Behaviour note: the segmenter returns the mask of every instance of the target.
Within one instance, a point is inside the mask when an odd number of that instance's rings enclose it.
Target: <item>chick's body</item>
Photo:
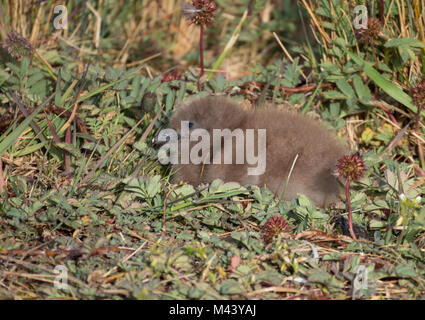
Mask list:
[[[336,136],[319,122],[294,112],[280,111],[270,106],[261,109],[245,110],[237,104],[225,98],[213,97],[206,97],[194,101],[179,109],[170,120],[170,128],[180,132],[181,121],[188,121],[191,125],[191,133],[194,129],[203,128],[213,137],[214,129],[242,130],[245,134],[248,129],[254,129],[254,154],[260,157],[261,149],[258,143],[259,129],[265,129],[266,134],[265,159],[265,172],[259,175],[248,175],[248,169],[256,166],[247,163],[246,158],[243,164],[236,164],[236,146],[234,138],[232,145],[232,164],[224,164],[224,139],[221,144],[215,145],[211,142],[208,154],[203,155],[204,163],[198,164],[177,164],[173,166],[175,173],[171,182],[185,181],[193,185],[209,183],[218,178],[226,182],[237,182],[242,185],[251,184],[266,186],[277,195],[282,194],[292,165],[293,169],[283,198],[287,200],[297,197],[301,193],[306,195],[318,205],[323,206],[337,199],[341,191],[341,187],[333,173],[337,160],[347,153],[347,148],[338,140]],[[214,164],[214,158],[217,158],[218,151],[221,151],[221,164]],[[190,150],[196,145],[197,141],[189,141]],[[190,137],[180,135],[180,142]],[[246,152],[248,148],[245,140],[245,147],[241,152]]]

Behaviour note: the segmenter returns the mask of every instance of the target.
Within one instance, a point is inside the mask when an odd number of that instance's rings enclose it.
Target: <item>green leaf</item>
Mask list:
[[[21,77],[23,77],[27,74],[30,62],[30,60],[26,57],[25,56],[22,60],[21,64],[21,68],[20,73]]]
[[[151,198],[161,191],[161,185],[160,181],[161,177],[160,175],[157,175],[153,177],[149,177],[146,182],[146,190],[148,194]]]
[[[338,80],[336,83],[337,87],[348,97],[351,98],[355,97],[355,95],[354,91],[347,81],[343,80]]]
[[[422,42],[417,39],[413,38],[400,38],[396,39],[392,39],[388,41],[385,45],[385,47],[389,48],[392,47],[410,47],[421,48],[425,48],[425,46]]]
[[[140,93],[141,97],[145,92],[146,90],[150,85],[151,81],[149,77],[147,77],[143,80],[142,85],[142,87],[140,91],[141,91]]]
[[[365,102],[373,100],[372,99],[372,97],[371,92],[368,86],[366,86],[358,75],[354,75],[353,78],[353,84],[356,91],[358,97],[361,102]]]
[[[13,72],[16,75],[20,75],[20,70],[18,66],[12,63],[6,63],[6,66],[10,68]]]
[[[408,60],[410,56],[409,51],[409,49],[407,48],[399,47],[399,49],[398,49],[402,62],[402,64],[405,64]]]
[[[264,8],[267,2],[267,0],[255,0],[254,3],[254,7],[252,13],[254,15],[255,15],[261,12]]]
[[[331,99],[344,100],[349,98],[344,94],[338,91],[332,90],[331,90],[324,92],[324,94],[323,95],[325,99]]]
[[[412,103],[411,97],[407,94],[400,88],[388,80],[383,77],[377,70],[372,67],[372,64],[365,61],[353,53],[345,49],[347,53],[357,64],[361,65],[363,70],[374,83],[390,96],[411,110],[416,113],[418,108]]]
[[[119,70],[109,67],[108,66],[105,76],[106,80],[110,81],[114,81],[117,80],[120,74]]]
[[[37,115],[50,101],[53,97],[53,93],[46,101],[35,109],[33,113],[32,113],[14,130],[7,137],[3,139],[3,135],[0,139],[1,143],[0,144],[0,155],[4,153],[18,138],[22,132],[28,128],[29,124]]]
[[[391,74],[393,72],[391,68],[384,63],[379,61],[378,64],[378,70],[380,70]]]
[[[141,77],[142,76],[138,75],[136,76],[135,76],[132,82],[133,88],[131,92],[130,91],[130,96],[136,98],[138,98],[140,89],[141,81]]]
[[[176,189],[174,192],[175,193],[177,197],[182,197],[186,196],[195,192],[195,190],[193,186],[188,184],[186,184]]]
[[[43,79],[44,76],[41,71],[40,72],[33,74],[27,81],[27,85],[29,88],[31,87],[37,82],[42,79]]]
[[[1,69],[0,70],[0,85],[1,85],[11,76],[8,73]]]
[[[217,86],[216,91],[219,92],[223,92],[226,86],[227,82],[223,75],[219,74],[218,74],[215,80]]]
[[[335,31],[336,29],[335,25],[332,23],[326,21],[322,21],[324,22],[321,22],[322,26],[327,29]]]
[[[219,287],[219,292],[222,294],[238,294],[243,292],[244,290],[241,284],[235,280],[225,280],[227,281],[223,281]]]
[[[46,145],[46,142],[42,142],[32,145],[29,146],[22,150],[17,151],[19,152],[12,153],[10,154],[14,157],[19,157],[24,156],[28,154],[30,154],[40,149],[45,145]]]
[[[125,89],[128,85],[128,80],[125,79],[125,80],[118,82],[113,88],[113,89],[118,91],[121,90]]]
[[[75,148],[72,144],[64,143],[58,143],[55,145],[59,148],[69,152],[71,154],[75,156],[80,158],[81,156],[81,154],[78,148]]]
[[[299,205],[303,207],[309,208],[313,208],[314,206],[311,201],[307,196],[303,194],[299,194],[298,201],[299,201]]]
[[[407,263],[402,263],[396,266],[396,272],[399,276],[408,278],[413,277],[417,277],[417,274],[413,263],[412,265],[412,261],[409,262],[411,263],[405,264]]]
[[[186,82],[180,82],[181,86],[180,85],[180,89],[177,95],[177,101],[182,101],[185,93],[186,93]]]
[[[47,87],[48,83],[47,80],[44,80],[37,82],[35,85],[30,88],[29,93],[38,95],[40,98],[44,98],[46,96],[47,92]]]
[[[72,76],[70,72],[67,68],[63,67],[62,67],[60,71],[61,72],[61,76],[62,80],[64,80],[66,82],[70,82],[72,78]]]
[[[331,114],[332,118],[334,118],[338,117],[338,116],[340,112],[340,103],[331,103],[330,106],[330,116]]]
[[[165,110],[170,112],[174,104],[176,92],[174,90],[170,90],[166,97],[166,106]]]

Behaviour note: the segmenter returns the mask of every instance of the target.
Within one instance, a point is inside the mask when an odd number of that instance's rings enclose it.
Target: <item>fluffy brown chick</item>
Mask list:
[[[329,130],[319,122],[308,117],[290,111],[280,111],[271,105],[261,109],[246,110],[229,99],[209,96],[204,98],[197,99],[179,109],[171,118],[169,127],[179,132],[181,121],[189,121],[191,130],[198,128],[206,129],[212,135],[213,129],[242,129],[244,133],[248,129],[266,129],[266,165],[265,172],[260,175],[247,175],[247,169],[254,166],[246,163],[242,164],[236,164],[235,147],[233,142],[233,159],[232,164],[213,164],[213,159],[218,150],[214,150],[212,143],[208,154],[203,158],[211,160],[200,164],[180,164],[172,165],[175,173],[172,179],[173,183],[184,181],[196,186],[202,183],[209,183],[218,178],[226,182],[237,182],[242,185],[253,184],[260,186],[266,186],[277,195],[282,195],[291,168],[298,154],[289,182],[284,194],[284,199],[288,200],[296,197],[301,193],[306,195],[319,206],[324,206],[336,200],[340,194],[342,189],[333,173],[337,160],[348,152],[347,147]],[[191,149],[197,142],[189,143]],[[180,141],[189,137],[180,136]],[[258,147],[255,152],[258,156]]]

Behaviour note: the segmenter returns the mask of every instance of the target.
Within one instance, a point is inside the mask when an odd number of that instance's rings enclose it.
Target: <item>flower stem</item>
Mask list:
[[[350,199],[349,193],[350,183],[352,181],[348,180],[347,179],[346,188],[346,196],[348,209],[349,217],[349,230],[352,238],[356,240],[357,240],[356,236],[353,229],[352,217],[352,213]]]
[[[379,5],[379,10],[381,23],[384,24],[385,22],[385,13],[384,0],[380,0]]]
[[[424,153],[422,148],[421,141],[418,139],[417,138],[418,151],[420,163],[420,165],[422,169],[425,169],[425,160]],[[417,135],[419,136],[419,122],[421,114],[422,109],[423,107],[423,103],[419,104],[418,109],[416,116],[415,123],[415,130]]]
[[[204,26],[202,25],[200,25],[200,66],[201,70],[200,77],[202,77],[204,73],[204,65],[203,48],[203,40]]]

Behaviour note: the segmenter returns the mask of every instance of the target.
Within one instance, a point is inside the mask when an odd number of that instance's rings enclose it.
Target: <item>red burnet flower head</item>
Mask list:
[[[359,153],[355,153],[351,155],[346,155],[342,158],[338,160],[337,167],[337,175],[347,181],[357,180],[361,179],[363,175],[365,170],[365,166],[364,162]]]
[[[34,52],[34,48],[29,40],[21,36],[13,30],[8,33],[5,43],[3,44],[3,48],[8,52],[10,56],[19,59],[23,57],[31,57]]]
[[[282,232],[289,232],[290,228],[288,223],[283,217],[279,216],[274,216],[270,218],[269,218],[263,227],[263,239],[265,243],[269,243],[272,241],[273,237],[277,235]]]
[[[202,25],[206,26],[211,25],[215,17],[214,13],[216,9],[215,3],[211,0],[192,0],[192,4],[188,3],[182,3],[181,8],[182,8],[182,12],[186,19],[187,19],[192,23],[198,25]]]
[[[369,17],[367,23],[367,28],[365,29],[360,29],[357,31],[357,35],[360,41],[366,46],[373,46],[378,39],[381,33],[383,28],[382,24],[379,19],[378,19],[374,17]]]
[[[181,78],[181,74],[177,72],[166,72],[161,79],[161,83],[166,82],[170,82],[174,80],[180,80]]]
[[[425,104],[425,77],[418,81],[417,84],[414,86],[413,86],[410,92],[410,95],[415,103],[418,105]]]

